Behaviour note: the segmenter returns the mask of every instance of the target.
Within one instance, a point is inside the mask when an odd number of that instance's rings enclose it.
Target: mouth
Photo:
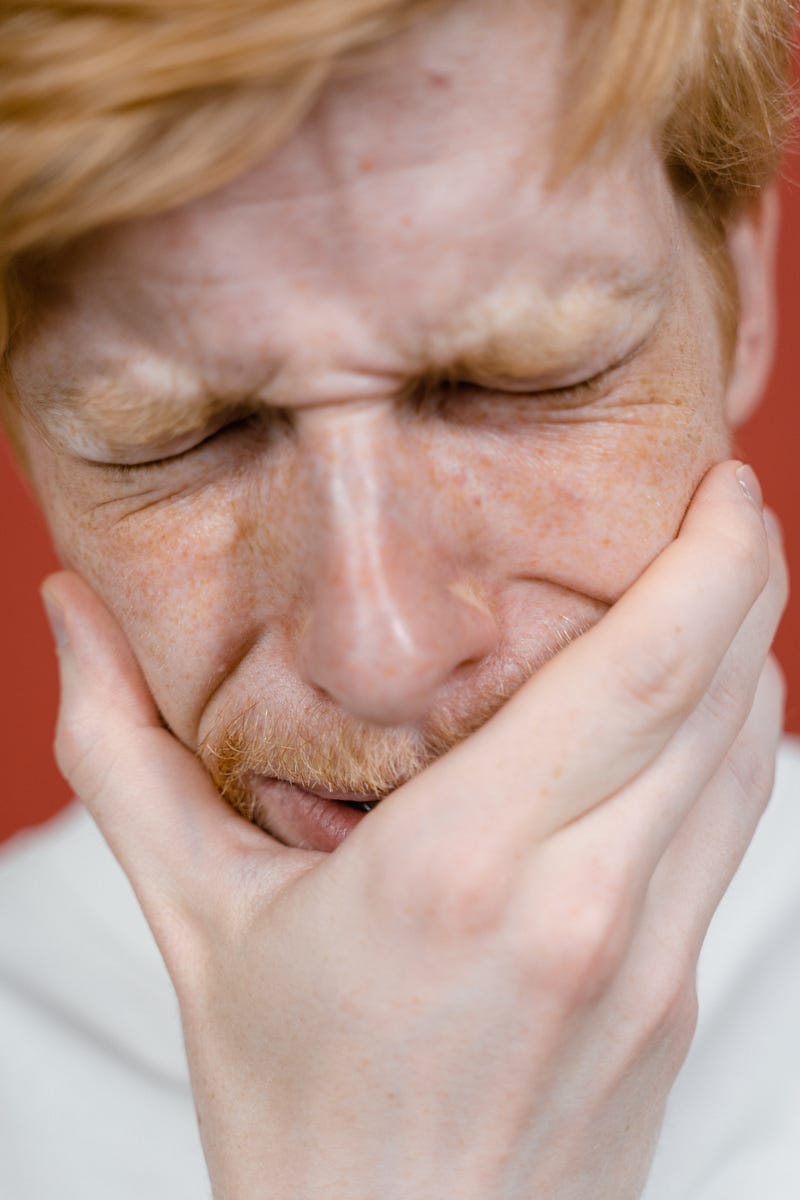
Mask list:
[[[254,820],[267,832],[283,844],[297,848],[332,852],[380,802],[381,796],[324,789],[308,790],[287,781],[263,776],[255,776],[249,781],[254,800]]]
[[[370,812],[380,801],[381,797],[374,794],[348,791],[341,791],[319,787],[319,788],[307,789],[307,793],[318,797],[323,800],[333,801],[344,804],[361,811]]]

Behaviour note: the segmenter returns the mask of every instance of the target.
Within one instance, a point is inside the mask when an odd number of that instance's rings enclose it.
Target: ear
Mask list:
[[[739,317],[736,341],[726,393],[726,415],[731,426],[738,427],[752,415],[762,398],[772,365],[776,332],[775,264],[779,216],[778,189],[773,185],[738,217],[729,232],[727,242],[738,289]]]

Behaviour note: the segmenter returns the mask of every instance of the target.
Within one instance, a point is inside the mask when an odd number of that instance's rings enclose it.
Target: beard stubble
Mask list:
[[[508,651],[497,657],[465,691],[444,702],[414,726],[384,727],[351,717],[327,697],[307,697],[278,709],[262,698],[250,699],[215,725],[197,752],[223,799],[240,815],[270,832],[267,816],[261,812],[252,784],[254,777],[282,780],[310,792],[355,794],[376,801],[396,790],[488,722],[514,693],[554,656],[595,624],[595,620],[579,620],[561,616],[548,620],[546,645],[531,653],[514,655]]]

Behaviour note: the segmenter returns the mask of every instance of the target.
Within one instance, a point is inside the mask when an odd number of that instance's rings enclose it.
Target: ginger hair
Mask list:
[[[50,255],[100,226],[172,207],[220,185],[254,163],[294,129],[334,71],[441,4],[443,0],[207,0],[6,0],[0,13],[0,362],[9,383],[8,357],[29,296],[25,281]],[[770,181],[783,151],[790,117],[788,77],[795,12],[794,0],[571,0],[576,9],[575,69],[580,72],[580,102],[570,115],[566,141],[576,162],[613,124],[621,131],[646,121],[661,140],[666,164],[706,240],[720,237],[732,216]]]

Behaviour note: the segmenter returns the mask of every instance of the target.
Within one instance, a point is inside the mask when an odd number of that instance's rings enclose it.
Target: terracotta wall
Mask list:
[[[14,471],[5,447],[0,446],[0,511],[3,515],[0,537],[3,551],[2,619],[0,623],[0,661],[2,665],[2,689],[0,693],[0,728],[3,732],[3,780],[0,792],[0,840],[24,825],[42,822],[66,802],[69,794],[52,761],[51,744],[56,705],[55,667],[48,633],[40,609],[36,585],[56,565],[48,540],[31,499]],[[800,187],[788,185],[783,188],[784,218],[779,274],[781,321],[777,365],[765,406],[740,437],[740,454],[755,463],[769,501],[783,519],[794,576],[800,580],[800,403],[797,398],[796,378],[800,373]],[[788,729],[800,732],[800,602],[789,611],[779,635],[778,652],[789,678]],[[797,167],[791,173],[800,178]]]

